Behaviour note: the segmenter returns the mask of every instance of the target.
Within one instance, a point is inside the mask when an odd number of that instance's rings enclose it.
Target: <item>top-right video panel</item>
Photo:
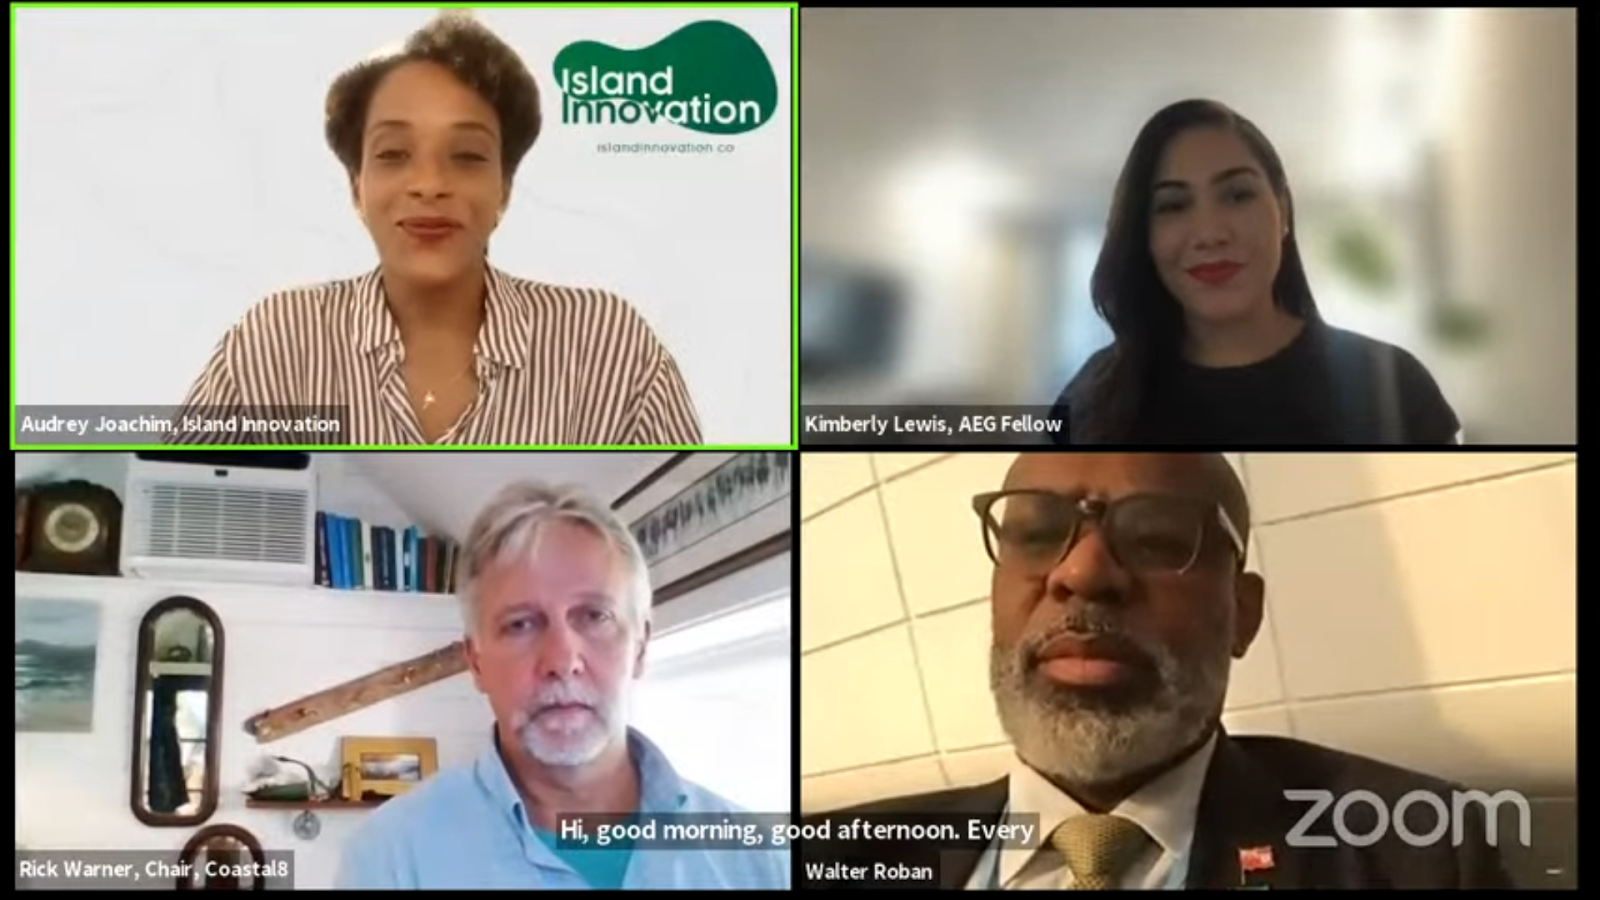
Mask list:
[[[1576,15],[1574,10],[808,9],[801,11],[801,445],[944,446],[1027,444],[1232,448],[1430,445],[1569,447],[1576,445]]]

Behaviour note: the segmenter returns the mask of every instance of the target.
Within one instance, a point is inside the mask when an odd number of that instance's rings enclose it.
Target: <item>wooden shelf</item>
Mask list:
[[[149,604],[169,596],[189,596],[201,599],[216,610],[233,638],[234,624],[282,625],[298,629],[333,627],[369,627],[373,621],[403,623],[406,627],[460,633],[460,609],[449,595],[396,592],[334,590],[316,587],[293,587],[225,582],[175,581],[15,572],[15,588],[18,594],[42,600],[95,600],[104,604],[103,616],[111,615],[113,609],[126,610],[135,623]]]
[[[132,587],[181,588],[200,591],[229,592],[248,591],[254,594],[293,594],[298,595],[313,594],[361,597],[402,597],[432,600],[455,600],[456,594],[365,589],[338,589],[317,585],[290,585],[233,581],[162,580],[133,578],[119,575],[99,576],[35,572],[16,570],[15,574],[20,579],[35,579],[37,584],[57,584],[69,587],[75,584],[82,586],[104,586],[109,582]]]
[[[376,808],[386,802],[382,800],[360,801],[350,801],[339,799],[323,801],[271,801],[247,799],[246,806],[251,809],[287,811],[314,810],[352,810]]]

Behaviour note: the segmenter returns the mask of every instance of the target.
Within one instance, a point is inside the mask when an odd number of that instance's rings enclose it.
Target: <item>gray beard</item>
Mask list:
[[[1032,648],[1043,642],[1024,642],[1016,647],[991,646],[990,680],[1000,722],[1022,761],[1051,780],[1068,785],[1094,786],[1111,784],[1170,761],[1175,755],[1199,742],[1218,720],[1225,700],[1232,658],[1226,646],[1206,652],[1196,664],[1186,667],[1164,647],[1142,646],[1156,663],[1160,684],[1154,696],[1120,707],[1094,702],[1089,695],[1054,684],[1026,664]]]
[[[575,685],[557,682],[541,691],[535,701],[534,711],[517,712],[511,726],[521,744],[532,757],[545,765],[555,767],[579,767],[594,761],[610,746],[626,734],[629,695],[626,689],[615,698],[606,698],[597,693]],[[557,702],[582,703],[590,706],[592,713],[578,726],[568,729],[552,729],[536,718],[537,710]]]

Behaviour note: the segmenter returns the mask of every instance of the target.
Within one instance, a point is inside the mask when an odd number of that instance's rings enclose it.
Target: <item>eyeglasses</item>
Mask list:
[[[1045,574],[1065,559],[1082,532],[1085,520],[1097,522],[1112,557],[1122,568],[1137,574],[1185,574],[1201,560],[1209,533],[1217,526],[1241,566],[1245,557],[1245,544],[1237,528],[1221,504],[1192,498],[1157,494],[1136,494],[1105,501],[1038,490],[1014,490],[979,494],[971,502],[980,519],[988,555],[996,565],[1030,575]]]

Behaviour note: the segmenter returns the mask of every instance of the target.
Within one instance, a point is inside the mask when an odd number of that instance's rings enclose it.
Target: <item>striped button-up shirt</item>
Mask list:
[[[698,419],[677,364],[645,321],[624,299],[604,291],[558,287],[516,278],[488,266],[485,318],[475,348],[476,397],[437,443],[515,445],[550,444],[619,445],[701,443]],[[340,420],[337,433],[301,436],[188,432],[168,436],[169,443],[239,443],[388,445],[426,443],[399,370],[404,354],[399,330],[387,307],[379,269],[360,277],[276,293],[261,301],[225,334],[184,403],[183,413],[211,421],[298,415],[314,410]]]

